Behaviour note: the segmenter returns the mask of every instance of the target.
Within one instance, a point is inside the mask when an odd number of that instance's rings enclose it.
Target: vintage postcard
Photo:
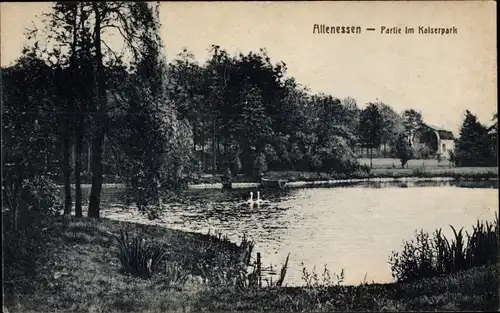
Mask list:
[[[496,3],[492,1],[441,1],[137,2],[5,2],[1,6],[3,312],[240,312],[401,311],[487,311],[499,309],[499,239]]]

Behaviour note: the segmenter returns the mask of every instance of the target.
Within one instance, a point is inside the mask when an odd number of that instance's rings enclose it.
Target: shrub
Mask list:
[[[235,155],[233,159],[231,161],[231,166],[232,172],[236,175],[240,173],[242,169],[242,164],[240,159],[238,155]]]
[[[5,179],[2,183],[2,207],[8,208],[8,214],[12,219],[17,213],[17,219],[21,225],[17,225],[16,227],[28,226],[30,218],[34,215],[32,213],[51,216],[59,214],[62,208],[62,204],[59,195],[60,192],[57,185],[47,176],[43,175],[39,175],[30,177],[18,182],[12,181]],[[10,192],[17,189],[19,192]]]
[[[166,262],[165,267],[164,278],[160,281],[167,287],[178,287],[182,288],[188,280],[190,276],[188,272],[184,270],[181,264],[177,262]]]
[[[390,259],[391,268],[393,277],[400,281],[411,281],[427,277],[433,277],[437,274],[434,270],[433,262],[434,260],[434,248],[431,236],[422,230],[415,232],[415,239],[404,243],[403,251],[400,253],[394,252]]]
[[[22,198],[32,210],[38,211],[43,214],[52,215],[56,215],[60,212],[62,205],[59,197],[58,196],[58,187],[52,180],[45,176],[37,176],[30,180],[23,183],[23,187],[25,188],[25,193]]]
[[[32,288],[30,282],[37,274],[39,269],[39,265],[43,262],[44,251],[40,243],[42,235],[42,228],[40,223],[30,223],[24,227],[20,228],[17,232],[12,231],[12,220],[7,216],[9,212],[2,212],[2,224],[3,228],[2,233],[2,246],[3,280],[6,291],[11,290],[5,293],[17,293],[21,291],[26,292],[28,288]]]
[[[366,174],[370,174],[371,173],[371,169],[370,166],[369,166],[365,164],[361,165],[360,164],[359,169],[360,171]]]
[[[416,233],[416,239],[409,242],[405,242],[402,252],[393,252],[390,261],[393,277],[399,281],[412,281],[423,278],[439,276],[445,274],[455,273],[468,269],[498,262],[499,252],[499,219],[497,214],[494,224],[477,221],[470,236],[466,231],[466,236],[463,235],[463,228],[458,231],[450,225],[454,234],[454,238],[450,241],[442,234],[441,229],[434,231],[434,237],[423,231]]]
[[[365,311],[369,308],[373,308],[377,307],[376,299],[367,292],[367,286],[366,279],[357,287],[347,286],[343,285],[345,274],[343,268],[339,274],[330,273],[326,265],[320,279],[314,269],[310,272],[302,264],[302,278],[306,285],[303,291],[303,295],[300,296],[307,304],[308,309],[312,307],[314,311],[336,311],[340,309],[342,311],[356,311],[361,310]]]
[[[323,165],[323,163],[321,159],[318,155],[310,155],[307,157],[310,170],[315,171],[319,171],[322,169]]]
[[[395,142],[395,152],[401,163],[401,167],[404,168],[407,163],[410,159],[414,157],[413,152],[406,137],[403,135],[399,135]]]
[[[456,162],[454,150],[448,150],[448,158],[449,162],[453,165],[455,165],[455,161]]]
[[[143,278],[149,278],[157,269],[165,253],[163,249],[155,246],[146,244],[145,240],[138,237],[129,238],[129,234],[120,230],[120,235],[117,239],[119,247],[118,257],[122,265],[124,272]]]
[[[229,241],[219,233],[218,236],[208,236],[208,239],[202,247],[200,253],[202,257],[190,261],[195,264],[194,270],[199,273],[203,281],[203,283],[211,287],[219,287],[228,286],[240,288],[249,286],[255,273],[248,274],[247,271],[250,264],[251,255],[253,250],[254,243],[250,241],[244,236],[240,244],[234,251],[230,251],[225,247]]]
[[[265,156],[263,153],[259,153],[254,161],[253,168],[255,177],[259,177],[265,173],[266,171],[267,173],[267,164]]]
[[[419,167],[421,168],[414,168],[412,171],[412,175],[416,177],[425,177],[426,172],[425,171],[423,167]]]

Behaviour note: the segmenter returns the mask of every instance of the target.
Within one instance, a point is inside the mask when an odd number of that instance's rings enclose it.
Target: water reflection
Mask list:
[[[408,181],[364,181],[356,182],[334,183],[330,184],[326,183],[319,186],[325,188],[350,188],[354,187],[365,188],[404,188],[427,187],[447,187],[470,188],[498,188],[498,180],[483,180],[479,181],[461,180],[437,181],[429,181],[425,179],[415,181],[408,179]],[[318,186],[312,186],[308,188],[317,188]]]
[[[302,285],[301,270],[302,261],[310,270],[314,265],[319,272],[326,264],[334,272],[346,271],[346,283],[356,284],[362,281],[366,273],[368,281],[386,282],[392,280],[388,258],[392,251],[401,249],[403,240],[412,239],[414,229],[423,229],[430,232],[442,227],[444,235],[451,235],[450,224],[467,231],[477,220],[492,220],[498,208],[497,188],[498,181],[455,181],[441,182],[408,182],[364,182],[339,185],[329,188],[304,188],[281,191],[260,190],[262,198],[269,201],[268,205],[243,205],[252,190],[254,194],[258,189],[236,190],[225,192],[217,190],[205,190],[187,191],[184,197],[173,203],[169,203],[162,220],[154,222],[168,227],[197,232],[220,231],[236,243],[245,234],[256,242],[255,251],[261,252],[264,264],[280,265],[290,251],[289,269],[284,283],[290,285]],[[105,190],[103,194],[104,217],[140,222],[150,222],[133,210],[116,210],[115,205],[122,192],[119,188]]]

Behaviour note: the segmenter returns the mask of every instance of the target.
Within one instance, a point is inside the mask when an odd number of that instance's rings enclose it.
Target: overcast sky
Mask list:
[[[197,3],[163,2],[161,9],[162,35],[169,60],[185,48],[194,53],[201,63],[208,57],[208,48],[215,43],[231,53],[255,51],[264,47],[273,62],[284,61],[288,68],[288,74],[316,92],[324,92],[340,98],[351,96],[362,106],[367,102],[378,99],[392,106],[399,112],[408,108],[414,108],[422,112],[425,121],[458,132],[466,108],[472,110],[483,123],[488,123],[493,113],[497,111],[496,71],[496,45],[495,2],[408,2],[315,2],[245,3],[241,2]],[[8,65],[19,56],[24,42],[23,32],[41,12],[50,6],[46,3],[1,3],[1,65]],[[457,35],[400,35],[380,34],[380,27],[414,27],[418,34],[418,26],[457,27]],[[333,26],[362,26],[362,34],[312,34],[314,24],[325,24]],[[376,32],[366,32],[367,26],[376,28]]]

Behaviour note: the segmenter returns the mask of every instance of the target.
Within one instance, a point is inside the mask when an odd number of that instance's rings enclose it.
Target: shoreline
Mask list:
[[[288,171],[280,172],[271,172],[271,179],[287,180],[286,188],[319,187],[326,187],[344,184],[352,184],[368,182],[430,182],[434,181],[441,182],[464,181],[493,181],[498,180],[498,167],[492,167],[490,168],[463,168],[431,169],[423,171],[419,171],[403,169],[374,169],[373,173],[360,175],[359,174],[351,175],[317,173]],[[200,180],[206,182],[192,183],[189,182],[186,189],[222,189],[222,184],[218,175]],[[235,176],[231,187],[234,189],[262,188],[261,182],[255,182],[251,178],[243,176]],[[103,187],[112,187],[119,188],[124,187],[124,183],[103,183]],[[81,187],[88,187],[92,184],[84,183]],[[75,183],[70,185],[74,187]]]
[[[439,182],[464,181],[473,181],[478,179],[474,177],[468,178],[443,176],[431,177],[426,177],[410,176],[408,177],[380,177],[366,178],[358,179],[360,178],[346,179],[330,180],[308,181],[292,181],[287,183],[285,188],[320,187],[326,187],[344,184],[352,184],[368,182],[430,182],[434,181]],[[188,185],[188,189],[222,189],[222,183],[214,183],[198,184]],[[232,183],[232,189],[260,188],[262,187],[261,183]],[[479,179],[483,181],[494,181],[499,179],[490,177],[488,178]]]
[[[36,268],[37,274],[24,283],[35,287],[32,291],[19,293],[9,288],[5,294],[4,304],[10,312],[47,312],[86,311],[98,308],[102,311],[127,312],[132,306],[137,312],[184,311],[198,311],[202,308],[207,311],[261,311],[278,310],[305,311],[331,309],[344,311],[353,309],[365,311],[404,310],[463,310],[478,309],[477,297],[482,297],[480,302],[483,309],[491,309],[496,301],[481,294],[483,287],[490,293],[492,279],[498,271],[498,266],[492,265],[440,277],[423,279],[410,283],[364,283],[357,285],[329,285],[313,287],[291,286],[235,289],[231,287],[210,288],[195,279],[178,288],[163,287],[164,277],[158,274],[147,280],[123,275],[116,255],[118,251],[114,239],[121,229],[137,234],[150,241],[165,245],[170,260],[190,260],[178,269],[195,278],[192,267],[212,249],[233,255],[239,245],[217,237],[167,228],[160,226],[117,221],[104,218],[98,220],[89,218],[61,217],[51,221],[43,220],[37,227],[36,245],[44,252],[36,258]]]

